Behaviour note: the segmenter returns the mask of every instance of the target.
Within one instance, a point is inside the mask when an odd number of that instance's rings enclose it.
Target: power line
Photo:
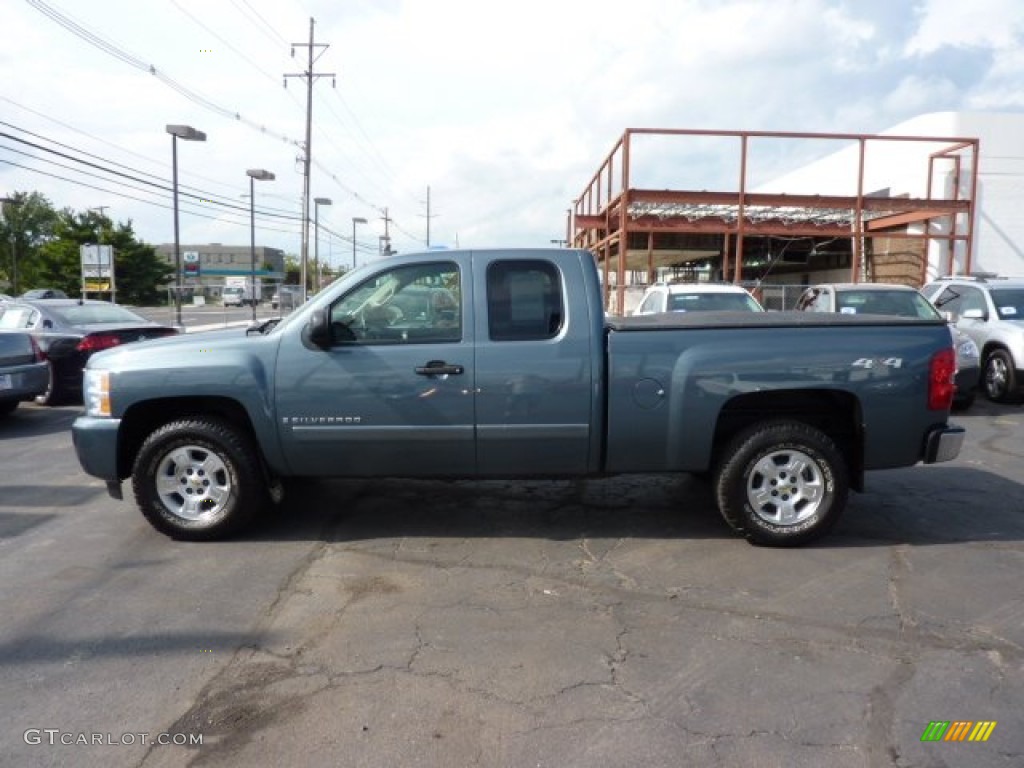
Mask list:
[[[102,172],[159,189],[166,192],[171,192],[172,188],[162,179],[158,183],[110,168],[37,144],[2,131],[0,131],[0,137],[6,138],[31,147],[98,170]],[[191,197],[201,201],[227,208],[247,212],[248,209],[230,200],[216,199],[218,196],[196,190],[196,192],[185,192],[181,194],[186,197]],[[296,220],[294,216],[266,213],[271,216]],[[96,175],[66,166],[62,166],[86,175]],[[29,154],[13,149],[9,150],[24,154]]]
[[[262,24],[262,26],[251,19],[246,12],[239,7],[237,0],[232,0],[232,3],[256,28],[276,45],[280,44],[286,46],[290,44],[277,32],[275,28],[266,21],[246,0],[242,0],[243,3],[249,10]]]
[[[94,185],[78,180],[45,171],[1,158],[0,162],[18,168],[34,173],[63,181],[82,187],[99,191],[105,193],[167,210],[172,210],[171,206],[111,189]],[[196,217],[219,221],[225,221],[225,215],[213,216],[190,210],[189,214]],[[258,229],[282,233],[293,234],[293,230],[257,225]],[[227,219],[230,223],[245,224],[249,221]]]
[[[36,9],[66,29],[95,47],[136,68],[149,73],[186,98],[208,110],[256,129],[262,133],[294,145],[298,145],[297,141],[288,136],[274,131],[261,124],[242,116],[240,112],[234,111],[224,108],[198,93],[187,88],[160,71],[153,64],[148,64],[99,36],[40,0],[26,0]]]
[[[143,160],[150,164],[169,169],[171,165],[155,161],[151,157],[120,146],[100,137],[96,136],[64,122],[14,101],[4,96],[0,96],[2,100],[60,126],[124,153]],[[234,189],[233,185],[189,171],[188,175],[224,187]],[[15,129],[31,135],[39,135],[8,123],[3,123]],[[61,146],[68,146],[51,139],[46,140]],[[86,154],[83,150],[77,150]]]
[[[199,26],[222,43],[244,61],[274,83],[277,78],[262,68],[241,52],[222,36],[207,26],[190,12],[179,4],[176,0],[170,0],[173,6]]]

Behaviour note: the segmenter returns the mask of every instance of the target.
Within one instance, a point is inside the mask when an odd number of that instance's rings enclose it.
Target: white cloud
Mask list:
[[[895,88],[884,99],[885,108],[893,113],[917,114],[935,110],[945,104],[949,104],[957,98],[957,90],[955,84],[943,77],[924,77],[912,75],[902,79]]]
[[[910,55],[931,53],[945,46],[956,47],[979,47],[1000,50],[1012,49],[1021,45],[1021,35],[1024,28],[1024,5],[1017,0],[972,0],[968,3],[961,0],[923,0],[916,8],[916,14],[921,20],[918,30],[906,45],[906,52]]]
[[[498,4],[467,0],[307,0],[212,3],[201,0],[164,0],[147,4],[145,20],[132,0],[93,0],[87,14],[67,0],[47,0],[202,96],[297,140],[304,134],[305,87],[295,78],[284,91],[280,76],[304,68],[304,46],[290,59],[288,43],[307,40],[310,15],[316,18],[316,41],[330,44],[315,66],[318,72],[337,72],[337,91],[323,78],[314,84],[313,194],[331,197],[335,205],[321,211],[321,222],[347,238],[353,215],[372,220],[360,236],[375,242],[383,206],[396,221],[396,245],[406,251],[425,237],[425,188],[432,189],[432,240],[476,245],[543,243],[563,235],[565,210],[628,127],[867,132],[882,130],[923,110],[1024,106],[1019,0],[977,0],[972,5],[934,0],[917,5],[877,0],[635,0],[627,6],[610,0],[527,0]],[[171,153],[165,123],[188,123],[208,132],[208,143],[180,145],[181,182],[234,199],[248,190],[244,169],[263,166],[277,173],[277,181],[259,186],[258,194],[296,199],[302,191],[295,147],[208,111],[157,81],[95,49],[26,4],[7,3],[0,66],[6,96],[29,110],[1,101],[6,121],[97,155],[168,179]],[[0,192],[39,188],[58,205],[108,205],[115,218],[134,218],[139,235],[153,243],[171,239],[170,212],[0,163]],[[735,153],[714,143],[665,142],[644,152],[645,183],[704,187],[736,176]],[[194,205],[182,216],[182,230],[193,239],[248,241],[246,216],[203,219]],[[259,237],[295,253],[299,246],[297,223],[286,234],[263,230]],[[37,113],[66,122],[89,136],[59,126]],[[0,149],[0,162],[14,157]]]

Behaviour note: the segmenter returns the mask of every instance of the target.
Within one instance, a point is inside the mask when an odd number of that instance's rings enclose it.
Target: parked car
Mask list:
[[[67,294],[61,290],[50,288],[38,288],[29,290],[21,294],[20,298],[33,300],[38,299],[68,299]]]
[[[282,309],[286,309],[290,310],[296,308],[301,302],[301,293],[300,286],[296,285],[280,285],[271,297],[271,305],[273,310]]]
[[[939,316],[936,310],[922,293],[910,286],[890,283],[831,283],[812,286],[806,289],[797,302],[795,309],[799,311],[826,312],[836,312],[844,314],[871,314],[928,319],[934,319]],[[970,407],[974,402],[980,377],[979,348],[971,338],[950,325],[957,357],[956,390],[953,403],[955,408],[963,410]]]
[[[741,286],[725,283],[655,283],[647,288],[633,314],[644,315],[665,312],[713,311],[765,311],[759,302],[746,290]]]
[[[925,285],[922,292],[957,328],[975,341],[980,350],[982,376],[980,386],[989,399],[996,402],[1007,402],[1018,398],[1024,379],[1024,278],[1011,278],[987,275],[940,278]]]
[[[48,361],[48,383],[36,400],[42,404],[56,404],[81,397],[83,370],[88,359],[95,352],[118,345],[177,334],[177,329],[150,321],[120,306],[105,301],[68,299],[17,300],[0,305],[0,331],[29,331]]]
[[[48,383],[48,369],[47,364],[38,344],[30,333],[18,331],[2,331],[0,335],[0,416],[6,416],[15,410],[21,401],[30,400],[46,391]]]

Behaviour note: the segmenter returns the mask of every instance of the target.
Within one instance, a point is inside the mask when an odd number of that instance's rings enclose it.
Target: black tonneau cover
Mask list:
[[[744,327],[759,328],[786,327],[867,326],[890,325],[906,326],[925,325],[931,326],[945,324],[945,320],[884,315],[828,313],[793,311],[746,312],[733,311],[703,311],[699,312],[671,312],[624,317],[606,316],[606,327],[612,331],[665,330],[685,328]]]

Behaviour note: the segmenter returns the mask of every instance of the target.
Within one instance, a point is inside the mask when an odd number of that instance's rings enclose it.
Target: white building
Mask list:
[[[951,252],[949,241],[940,237],[948,234],[949,224],[933,224],[927,255],[926,280],[945,273],[988,272],[1009,275],[1024,275],[1024,113],[968,112],[940,112],[921,115],[888,129],[879,135],[979,139],[979,151],[970,265],[967,261],[966,241],[957,241]],[[928,189],[929,154],[949,146],[948,140],[934,143],[869,142],[865,151],[864,194],[878,192],[894,196],[927,197],[971,199],[971,153],[962,154],[959,168],[949,159],[933,164],[932,190]],[[855,144],[775,179],[757,191],[793,194],[849,195],[855,193],[860,148]],[[957,233],[963,236],[968,230],[966,221],[955,222]],[[923,224],[910,224],[910,231],[923,232]],[[958,174],[959,188],[954,196],[953,183]]]

